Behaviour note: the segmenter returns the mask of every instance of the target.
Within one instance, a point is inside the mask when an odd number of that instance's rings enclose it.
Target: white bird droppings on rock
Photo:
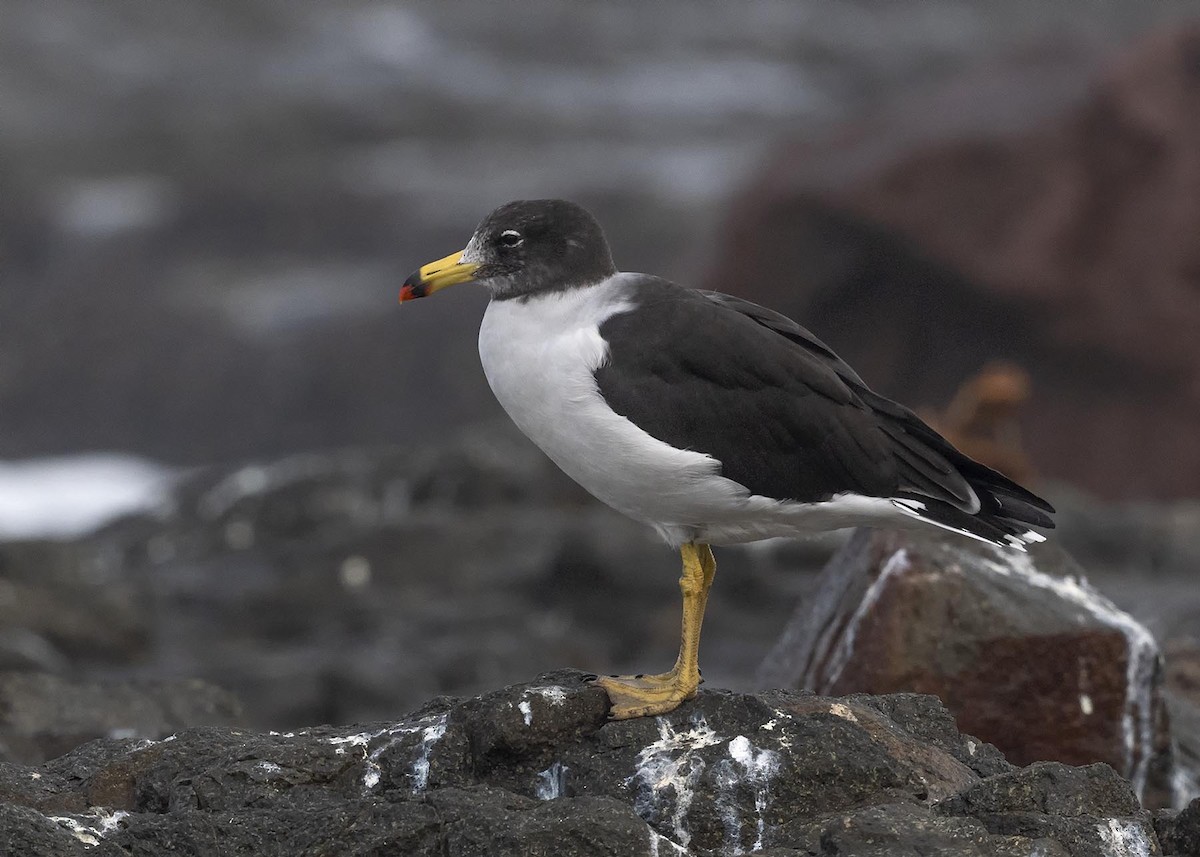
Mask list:
[[[562,705],[566,699],[566,692],[564,688],[556,685],[532,688],[526,691],[526,695],[532,693],[540,696],[554,706]]]
[[[660,739],[639,751],[635,772],[626,782],[636,784],[634,807],[640,818],[649,822],[659,818],[669,818],[679,843],[686,849],[691,837],[686,824],[686,817],[694,796],[694,788],[705,768],[705,761],[696,755],[697,750],[721,743],[725,740],[709,727],[703,714],[695,714],[692,721],[692,728],[677,733],[669,722],[661,717],[657,718]]]
[[[838,680],[853,655],[858,628],[877,602],[893,577],[900,575],[910,567],[907,550],[902,548],[894,553],[884,564],[879,576],[871,583],[847,624],[846,628],[832,657],[828,672],[827,686],[832,687]],[[806,686],[812,686],[810,675],[806,682]]]
[[[777,708],[773,709],[776,716],[760,728],[771,731],[782,722],[793,720],[792,714]],[[790,750],[792,745],[790,737],[785,732],[781,731],[775,737],[781,749]]]
[[[1096,826],[1105,849],[1105,857],[1151,857],[1154,850],[1142,824],[1132,820],[1111,818]]]
[[[730,760],[723,761],[717,771],[718,792],[716,800],[726,831],[728,852],[737,855],[746,853],[743,846],[743,820],[738,808],[738,792],[747,787],[753,790],[755,813],[755,839],[749,851],[760,851],[763,847],[766,833],[765,812],[768,804],[770,783],[780,766],[780,756],[772,750],[755,748],[746,736],[738,735],[730,741],[728,749]]]
[[[535,788],[535,796],[541,800],[553,800],[565,795],[566,778],[570,768],[556,761],[550,767],[536,775]]]
[[[346,736],[338,736],[327,739],[328,743],[336,746],[336,753],[344,756],[347,746],[356,747],[364,747],[370,743],[370,741],[386,733],[388,730],[381,730],[374,733],[364,732]],[[290,733],[285,733],[280,737],[295,737]]]
[[[378,761],[382,754],[392,747],[405,735],[411,735],[419,732],[422,736],[417,748],[417,755],[409,775],[413,791],[418,792],[426,789],[429,774],[430,754],[439,739],[445,735],[448,714],[426,716],[417,721],[398,724],[373,732],[362,732],[347,736],[336,736],[325,740],[337,746],[336,753],[344,756],[347,747],[358,747],[364,750],[365,771],[363,775],[363,786],[369,792],[380,783],[381,773]],[[386,736],[390,738],[373,750],[367,751],[368,746],[373,742]]]
[[[522,713],[525,725],[530,726],[532,722],[533,713],[530,699],[531,695],[537,695],[553,706],[558,706],[564,704],[566,697],[566,692],[564,688],[556,685],[530,688],[523,692],[523,699],[517,706]]]
[[[1081,713],[1085,716],[1090,716],[1094,711],[1094,703],[1089,694],[1081,694],[1079,700]]]
[[[652,829],[648,827],[649,837],[650,854],[654,857],[660,857],[660,854],[679,855],[683,857],[689,857],[690,852],[686,849],[668,838],[663,836]],[[662,846],[666,847],[666,851],[659,851]]]
[[[433,748],[444,735],[446,731],[448,716],[444,713],[436,722],[422,730],[422,738],[419,748],[419,754],[414,764],[410,775],[414,791],[423,791],[428,784],[430,768],[430,755]]]
[[[98,846],[103,838],[117,829],[121,821],[130,815],[125,811],[109,811],[98,807],[86,816],[48,816],[49,820],[70,831],[75,838],[87,847]],[[84,821],[93,822],[85,825]]]

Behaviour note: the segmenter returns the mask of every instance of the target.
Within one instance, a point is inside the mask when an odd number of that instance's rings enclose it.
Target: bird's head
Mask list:
[[[604,234],[593,216],[577,204],[561,200],[523,200],[509,203],[495,210],[482,221],[464,249],[421,267],[406,279],[400,293],[400,302],[427,296],[447,286],[465,282],[476,282],[487,288],[495,300],[518,297],[598,282],[616,272]]]

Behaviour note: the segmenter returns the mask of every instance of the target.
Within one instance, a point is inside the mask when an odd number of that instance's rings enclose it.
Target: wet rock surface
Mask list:
[[[1008,759],[1020,764],[1050,759],[1079,764],[1104,760],[1130,777],[1149,806],[1170,806],[1178,800],[1159,647],[1146,629],[1081,580],[1082,572],[1059,547],[1046,543],[1025,554],[930,533],[859,530],[826,567],[815,598],[799,610],[759,673],[761,683],[804,687],[823,693],[914,691],[939,695],[963,729],[999,746]]]
[[[471,699],[437,699],[400,721],[264,733],[218,728],[189,729],[161,741],[95,741],[39,767],[0,764],[0,845],[21,843],[21,854],[289,854],[390,853],[416,855],[728,855],[758,852],[770,855],[1065,855],[1160,854],[1152,817],[1140,808],[1129,785],[1104,764],[1075,769],[1057,763],[1014,769],[991,747],[959,732],[936,698],[915,695],[833,698],[781,691],[750,696],[709,690],[668,716],[610,723],[604,692],[584,684],[579,673],[562,671]],[[1113,835],[1145,844],[1145,850],[1113,851]]]

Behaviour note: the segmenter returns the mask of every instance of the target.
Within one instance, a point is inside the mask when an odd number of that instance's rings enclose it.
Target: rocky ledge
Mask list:
[[[260,733],[221,727],[190,728],[161,741],[96,740],[39,767],[0,764],[0,854],[43,855],[357,854],[438,855],[736,855],[1027,855],[1085,857],[1173,854],[1200,835],[1200,811],[1155,817],[1141,808],[1129,784],[1105,764],[1075,767],[1050,762],[1015,768],[994,748],[961,733],[936,697],[907,694],[830,698],[795,691],[744,695],[708,690],[667,717],[608,722],[606,697],[571,670],[469,699],[438,698],[399,722]]]

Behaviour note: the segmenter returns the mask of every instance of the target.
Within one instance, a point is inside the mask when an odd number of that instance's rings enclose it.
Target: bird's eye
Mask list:
[[[524,239],[520,232],[511,229],[501,232],[497,239],[500,246],[507,248],[514,248],[519,246],[523,243]]]

